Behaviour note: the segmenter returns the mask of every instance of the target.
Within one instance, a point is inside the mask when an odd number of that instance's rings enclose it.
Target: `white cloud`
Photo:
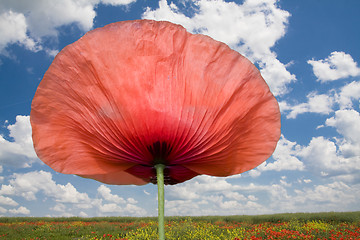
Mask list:
[[[318,127],[334,127],[341,136],[330,139],[321,136],[313,137],[308,145],[299,147],[297,152],[292,154],[306,164],[306,168],[314,173],[320,174],[320,176],[333,178],[335,176],[344,181],[356,181],[357,172],[360,168],[360,113],[353,108],[353,101],[360,99],[360,86],[359,82],[354,81],[341,88],[339,93],[331,89],[327,95],[323,94],[318,95],[314,93],[308,94],[308,102],[293,106],[289,106],[286,102],[281,104],[283,113],[290,111],[286,118],[295,118],[298,114],[308,112],[315,112],[324,114],[328,114],[334,111],[334,115],[325,120],[325,124]],[[340,110],[331,110],[335,106],[335,102],[339,106]]]
[[[284,112],[288,112],[286,117],[289,119],[294,119],[300,114],[309,113],[328,114],[332,112],[334,110],[332,109],[334,102],[334,97],[329,94],[318,94],[315,92],[311,92],[311,93],[307,95],[307,102],[292,106],[290,106],[286,103],[282,103],[281,105],[283,113]]]
[[[359,155],[353,155],[347,156],[342,153],[338,145],[334,142],[321,136],[319,137],[313,137],[308,146],[304,147],[298,155],[302,158],[305,163],[308,170],[318,173],[325,172],[321,175],[326,177],[328,176],[342,174],[348,174],[350,173],[357,174],[357,171],[360,170],[360,159]],[[340,148],[341,150],[341,143],[337,143],[340,144]]]
[[[204,187],[209,184],[203,183],[204,185],[199,186],[200,181],[195,178],[183,184],[189,191],[193,191],[199,193],[199,197],[196,199],[176,199],[174,195],[171,200],[166,200],[166,215],[214,215],[255,214],[259,212],[266,213],[274,212],[277,210],[269,208],[268,204],[272,201],[277,202],[277,199],[284,199],[282,198],[290,199],[285,188],[279,185],[268,185],[242,184],[244,185],[227,183],[229,186],[225,189],[212,189],[210,188],[199,191],[200,187]],[[223,179],[219,178],[211,177],[213,185],[210,185],[210,187],[218,183],[223,184]],[[259,202],[259,198],[257,194],[265,195],[268,196],[266,202]]]
[[[224,195],[226,198],[233,199],[237,201],[246,201],[247,199],[244,195],[237,192],[225,192]],[[247,197],[251,200],[254,200],[252,195],[251,195]]]
[[[2,185],[0,189],[0,194],[5,195],[15,195],[15,190],[13,186],[9,185]]]
[[[0,206],[0,213],[6,213],[8,210]],[[1,216],[1,215],[0,214],[0,216]]]
[[[0,176],[0,182],[1,184],[4,180],[4,177],[2,176]],[[4,172],[3,171],[3,168],[0,164],[0,173]]]
[[[71,203],[79,203],[84,202],[86,203],[90,201],[90,200],[87,194],[78,192],[76,188],[70,183],[65,184],[67,185],[56,184],[56,188],[57,194],[54,194],[54,196],[58,202]],[[46,194],[50,194],[50,190],[49,192],[46,192]]]
[[[94,202],[96,204],[92,204],[100,211],[101,215],[105,214],[106,215],[110,213],[111,214],[117,213],[118,214],[136,216],[142,216],[146,215],[146,211],[142,208],[135,205],[139,202],[133,198],[129,198],[125,199],[120,197],[117,195],[111,193],[111,189],[108,187],[104,185],[100,185],[97,190],[97,191],[101,198]],[[103,199],[111,203],[108,203],[102,204]]]
[[[144,209],[133,204],[128,203],[125,207],[124,210],[126,214],[127,212],[127,215],[136,216],[144,216],[146,214],[146,210],[144,210]]]
[[[229,214],[257,214],[259,211],[268,213],[276,210],[267,207],[268,201],[276,201],[276,199],[285,197],[290,199],[285,188],[279,185],[256,185],[252,183],[248,184],[230,183],[229,181],[233,178],[222,178],[206,176],[200,176],[181,184],[169,187],[166,191],[166,215],[215,215],[220,214],[224,215]],[[182,192],[196,193],[197,198],[185,199]],[[260,203],[259,200],[258,194],[269,196],[266,203]],[[171,188],[175,188],[170,198],[167,197]],[[178,191],[178,186],[186,190]],[[179,191],[179,195],[175,194]]]
[[[138,203],[138,201],[133,198],[127,198],[127,202],[130,204],[134,204],[133,205]]]
[[[314,73],[320,82],[332,81],[353,76],[351,77],[360,76],[360,68],[357,67],[357,64],[350,55],[343,52],[333,51],[329,57],[322,60],[308,60],[308,64],[312,65]]]
[[[165,215],[174,216],[185,216],[196,215],[197,212],[200,216],[199,209],[198,203],[190,200],[165,200],[165,208],[166,210]]]
[[[7,126],[10,133],[9,136],[15,141],[9,141],[3,138],[0,134],[0,164],[7,166],[24,168],[25,167],[30,167],[32,163],[39,161],[34,150],[33,145],[32,138],[31,134],[32,134],[29,116],[22,116],[18,115],[16,118],[16,122],[12,125]]]
[[[8,197],[5,197],[0,195],[0,205],[16,206],[18,205],[18,203],[12,199]]]
[[[333,112],[335,107],[337,106],[341,109],[350,109],[354,108],[354,103],[356,100],[359,104],[360,96],[360,81],[354,81],[345,85],[338,90],[333,89],[329,90],[326,94],[319,94],[316,92],[312,92],[307,95],[307,102],[303,103],[297,104],[292,105],[285,101],[280,101],[279,104],[282,115],[283,113],[289,119],[294,119],[300,114],[308,113],[329,114]]]
[[[195,192],[197,191],[193,191],[190,189],[185,185],[176,185],[174,186],[166,187],[166,192],[167,196],[171,199],[172,198],[188,200],[191,199],[195,199],[199,198],[199,195]]]
[[[87,194],[78,192],[72,184],[68,183],[65,185],[57,184],[53,181],[51,173],[43,171],[35,171],[23,174],[16,173],[12,175],[12,179],[9,181],[10,185],[2,185],[0,192],[1,195],[12,195],[21,196],[28,200],[36,200],[36,193],[43,192],[47,197],[55,199],[55,201],[65,203],[89,203],[90,200]]]
[[[56,216],[85,216],[85,212],[78,212],[79,209],[86,209],[89,211],[98,211],[99,215],[118,214],[136,216],[145,216],[147,212],[142,208],[135,205],[139,202],[138,201],[130,197],[125,200],[117,195],[111,193],[111,189],[103,185],[99,186],[98,191],[98,197],[92,199],[85,193],[78,192],[76,188],[70,183],[65,184],[67,185],[57,184],[52,178],[52,174],[44,171],[35,171],[23,174],[14,173],[10,178],[8,185],[2,185],[0,189],[0,204],[3,205],[16,206],[17,203],[4,195],[15,196],[20,196],[24,198],[28,201],[32,201],[37,200],[40,193],[46,198],[54,200],[56,204],[48,210],[60,213],[60,215],[56,214]],[[9,213],[17,214],[18,209],[14,209],[12,210],[8,210]],[[110,202],[103,204],[103,200]]]
[[[299,160],[298,156],[298,152],[303,148],[295,142],[288,140],[282,135],[280,139],[277,144],[276,148],[272,156],[275,161],[271,162],[268,160],[259,165],[258,167],[248,172],[251,177],[257,177],[261,175],[261,172],[268,171],[276,171],[293,170],[302,171],[306,168],[303,162]]]
[[[95,9],[98,4],[104,4],[116,6],[126,5],[136,0],[93,0],[89,1],[67,0],[60,1],[52,0],[45,1],[39,0],[28,1],[26,0],[19,0],[15,1],[9,0],[0,1],[0,30],[1,34],[0,39],[0,54],[5,49],[7,45],[18,43],[24,46],[31,51],[37,51],[42,48],[39,44],[44,36],[57,36],[59,27],[75,23],[82,31],[89,31],[93,26],[93,21],[96,15]],[[51,54],[55,50],[49,50]]]
[[[40,48],[34,39],[30,38],[27,34],[27,25],[26,20],[24,14],[14,12],[10,10],[9,11],[0,13],[0,33],[1,31],[0,40],[0,54],[3,53],[5,49],[8,44],[18,43],[24,46],[26,49],[34,51],[40,50]]]
[[[338,98],[337,100],[340,106],[340,109],[349,109],[353,108],[353,101],[355,101],[357,100],[359,104],[360,94],[360,81],[354,81],[350,83],[341,88],[341,90],[339,94],[338,93]]]
[[[303,188],[299,187],[295,188],[285,188],[279,185],[273,185],[271,186],[273,193],[267,206],[274,211],[288,212],[304,212],[339,211],[349,211],[357,207],[359,197],[360,197],[359,184],[348,185],[340,181],[334,181],[334,182],[321,185],[312,185],[306,184]]]
[[[261,174],[261,172],[255,168],[256,169],[253,169],[249,171],[248,172],[249,175],[254,178],[259,177]],[[265,162],[262,163],[262,164],[257,167],[259,167],[267,163]]]
[[[290,170],[300,170],[300,171],[304,170],[304,164],[296,157],[297,153],[301,148],[296,142],[292,142],[288,140],[282,135],[272,156],[275,160],[274,162],[266,162],[259,166],[257,169],[261,171],[266,171],[273,170],[277,171]]]
[[[357,175],[360,168],[360,114],[354,110],[338,110],[333,117],[327,119],[325,125],[329,127],[334,127],[341,136],[341,137],[330,139],[320,136],[312,138],[308,145],[300,145],[287,139],[282,135],[272,156],[275,161],[273,162],[266,161],[253,170],[249,171],[250,177],[258,177],[263,171],[275,171],[292,170],[299,171],[308,170],[314,174],[329,178],[336,176],[343,181],[354,181],[358,179]],[[312,180],[304,180],[305,183],[310,183]],[[284,186],[288,184],[283,181],[282,183]]]
[[[360,162],[360,113],[352,109],[347,110],[340,110],[336,111],[334,116],[326,120],[325,124],[328,126],[335,127],[337,132],[343,136],[343,139],[338,139],[337,143],[339,148],[339,151],[344,158],[349,159],[353,159],[354,162]]]
[[[52,209],[51,207],[51,210],[59,212],[64,212],[66,211],[66,207],[65,205],[61,203],[57,203]]]
[[[60,52],[58,50],[50,49],[45,49],[45,51],[49,56],[54,57]]]
[[[207,0],[197,0],[193,2],[193,6],[196,10],[193,16],[189,17],[180,12],[178,8],[174,3],[168,4],[166,0],[161,0],[157,9],[153,10],[148,7],[142,18],[160,20],[166,20],[183,25],[190,32],[208,35],[216,40],[224,42],[234,49],[260,65],[262,74],[275,95],[280,95],[287,92],[287,84],[295,80],[295,76],[291,74],[286,70],[286,66],[278,60],[276,54],[270,50],[280,38],[284,36],[290,14],[288,12],[278,8],[276,0],[247,0],[241,5],[231,2]]]
[[[286,181],[282,179],[281,178],[280,183],[281,185],[285,187],[291,187],[292,185],[293,184],[289,183]]]
[[[296,79],[295,75],[291,74],[286,68],[286,66],[277,59],[275,54],[271,54],[274,56],[271,56],[271,55],[266,58],[262,59],[257,59],[255,60],[260,62],[261,71],[260,69],[262,75],[269,85],[271,90],[272,91],[274,95],[282,95],[288,93],[289,91],[287,87],[288,84],[296,80]]]
[[[28,215],[30,214],[30,210],[25,207],[21,206],[20,207],[16,209],[12,209],[8,210],[11,214],[17,215],[19,214],[24,215]]]
[[[81,217],[85,218],[90,216],[87,215],[89,214],[84,213],[86,212],[81,211],[78,216]]]
[[[360,196],[360,185],[356,184],[352,186],[350,186],[342,182],[334,182],[323,185],[316,185],[312,188],[306,188],[303,190],[297,190],[297,196],[295,199],[296,202],[303,203],[311,204],[315,202],[318,206],[321,203],[326,206],[326,205],[338,208],[336,209],[340,211],[342,206],[352,204],[357,202]]]
[[[114,203],[108,203],[110,204],[105,204],[100,206],[99,209],[102,213],[122,213],[123,211],[123,209],[118,205]]]
[[[350,110],[339,110],[335,112],[335,116],[330,118],[326,120],[325,124],[328,126],[331,126],[336,128],[337,132],[344,136],[345,139],[353,143],[360,143],[360,113],[352,109]]]
[[[119,204],[123,204],[127,202],[122,198],[117,195],[111,194],[111,189],[105,186],[106,185],[101,185],[97,190],[100,195],[106,200],[110,202],[116,203]]]
[[[103,4],[112,5],[112,6],[127,5],[136,1],[137,0],[101,0],[100,2]]]

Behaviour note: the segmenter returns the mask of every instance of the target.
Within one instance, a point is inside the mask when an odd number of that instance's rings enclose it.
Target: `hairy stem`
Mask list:
[[[164,217],[164,171],[165,165],[161,164],[156,164],[155,166],[157,174],[158,197],[158,221],[159,239],[161,240],[165,240],[165,236]]]

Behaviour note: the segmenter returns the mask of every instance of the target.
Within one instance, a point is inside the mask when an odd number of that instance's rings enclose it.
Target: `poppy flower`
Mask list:
[[[149,20],[137,20],[114,23],[88,32],[82,38],[66,47],[57,55],[42,79],[32,102],[31,119],[34,147],[40,159],[56,171],[67,174],[73,174],[111,184],[132,184],[141,185],[157,181],[155,165],[160,164],[164,165],[164,184],[173,184],[180,183],[202,174],[217,176],[228,176],[248,171],[265,161],[272,153],[280,136],[280,114],[278,104],[258,70],[250,61],[224,44],[204,35],[188,33],[182,26],[166,22],[160,22]]]

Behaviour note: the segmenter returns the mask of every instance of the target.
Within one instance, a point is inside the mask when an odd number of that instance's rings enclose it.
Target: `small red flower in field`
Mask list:
[[[278,104],[256,67],[247,59],[227,46],[206,36],[190,34],[183,27],[167,22],[159,22],[147,20],[139,20],[115,23],[89,32],[78,41],[64,48],[56,57],[46,73],[38,88],[32,103],[31,118],[34,145],[39,158],[55,170],[67,174],[74,174],[111,184],[145,184],[149,182],[156,182],[155,164],[164,164],[165,184],[174,184],[182,182],[201,174],[217,176],[227,176],[241,173],[255,167],[267,159],[272,153],[280,136],[280,114]]]

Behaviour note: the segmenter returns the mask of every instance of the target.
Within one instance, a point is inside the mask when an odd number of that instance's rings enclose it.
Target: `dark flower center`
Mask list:
[[[125,171],[135,176],[143,179],[147,182],[150,182],[157,185],[157,176],[156,172],[155,165],[160,164],[165,165],[164,172],[164,185],[173,185],[190,179],[199,174],[181,165],[170,164],[171,161],[169,157],[173,149],[168,143],[164,142],[156,141],[151,145],[147,146],[148,151],[151,153],[153,161],[148,164],[139,164],[129,168]]]
[[[166,165],[168,161],[168,159],[167,159],[172,150],[172,147],[170,146],[165,142],[155,141],[152,146],[150,144],[147,148],[152,155],[153,157],[153,164],[154,166],[157,164],[162,164]]]

